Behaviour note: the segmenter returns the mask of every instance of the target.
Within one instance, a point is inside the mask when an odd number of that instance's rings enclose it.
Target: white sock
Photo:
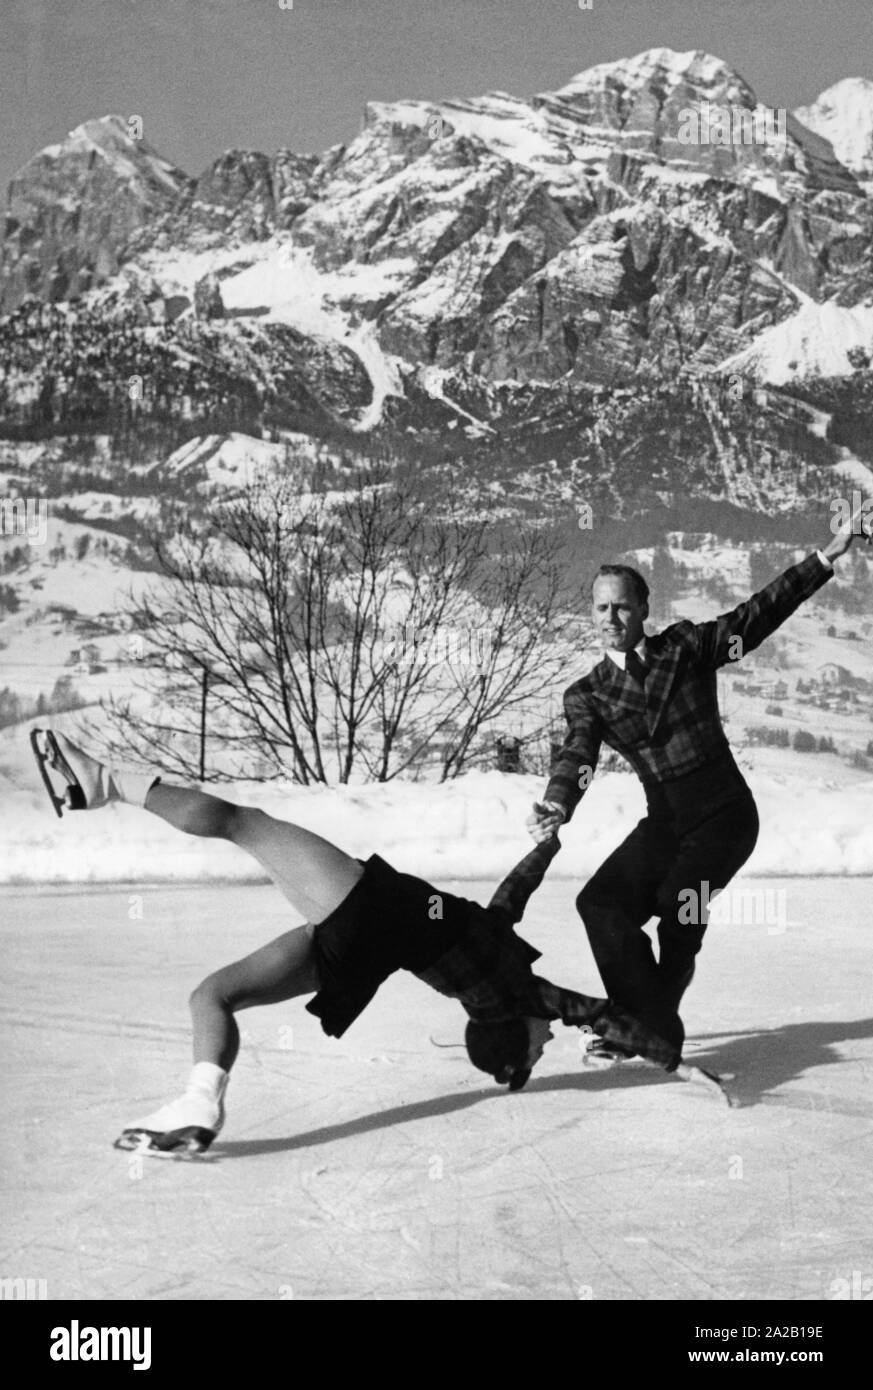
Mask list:
[[[141,773],[114,769],[107,769],[110,794],[114,789],[115,795],[110,799],[117,799],[130,804],[144,807],[149,789],[161,779],[153,773]]]
[[[143,1118],[138,1118],[124,1127],[128,1130],[170,1131],[193,1125],[211,1129],[216,1133],[220,1131],[224,1122],[224,1092],[229,1074],[220,1067],[210,1062],[199,1062],[192,1068],[185,1091],[174,1100]]]
[[[186,1093],[195,1093],[216,1101],[221,1099],[228,1080],[228,1072],[216,1064],[204,1061],[196,1063],[192,1069],[186,1089]]]

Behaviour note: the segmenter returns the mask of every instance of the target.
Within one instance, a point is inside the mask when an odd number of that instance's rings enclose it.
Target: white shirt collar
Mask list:
[[[626,666],[626,652],[606,648],[604,653],[623,671]],[[645,663],[646,640],[645,635],[634,649],[641,660]]]

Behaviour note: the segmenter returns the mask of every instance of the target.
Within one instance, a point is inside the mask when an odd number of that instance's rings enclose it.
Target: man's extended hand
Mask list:
[[[822,553],[832,562],[844,554],[850,547],[856,535],[862,538],[868,545],[873,543],[873,535],[871,535],[871,525],[873,518],[861,506],[850,519],[843,523],[835,533],[828,545],[822,548]]]
[[[565,819],[564,809],[556,803],[547,801],[542,803],[535,803],[532,812],[526,823],[527,828],[535,840],[539,843],[546,841],[556,834],[558,829]]]

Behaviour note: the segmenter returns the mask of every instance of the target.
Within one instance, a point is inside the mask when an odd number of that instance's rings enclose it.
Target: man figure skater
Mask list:
[[[563,698],[568,731],[541,803],[536,804],[527,824],[536,841],[545,842],[569,819],[592,779],[602,742],[619,752],[638,774],[646,793],[647,814],[581,890],[577,903],[606,992],[617,1003],[681,1050],[685,1032],[677,1010],[693,973],[707,923],[705,908],[688,922],[688,888],[703,902],[702,883],[708,883],[710,896],[724,889],[752,852],[759,832],[755,801],[731,753],[718,712],[716,669],[754,649],[833,575],[833,562],[851,546],[856,517],[827,543],[733,610],[709,622],[680,621],[649,638],[642,627],[648,615],[648,588],[642,576],[628,565],[602,565],[593,583],[592,615],[606,652],[590,674],[568,687]],[[607,1041],[593,1046],[608,1060],[634,1054]],[[643,926],[657,916],[658,960]]]

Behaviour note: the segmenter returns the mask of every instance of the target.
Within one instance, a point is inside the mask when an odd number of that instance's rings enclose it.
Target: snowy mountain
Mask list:
[[[794,113],[799,121],[829,141],[837,158],[861,180],[873,181],[873,81],[858,76],[839,81],[825,91],[809,106],[797,108]]]
[[[810,378],[843,378],[869,372],[873,358],[873,304],[848,308],[831,301],[824,304],[808,301],[793,315],[761,333],[749,347],[720,364],[719,371],[726,373],[737,372],[758,382],[777,386]]]
[[[172,300],[171,315],[193,304],[195,285],[210,275],[230,282],[233,317],[263,316],[284,302],[288,322],[304,280],[306,298],[350,328],[365,320],[382,351],[410,362],[471,367],[487,380],[548,381],[567,376],[592,383],[674,372],[678,366],[710,365],[745,345],[744,338],[792,313],[800,294],[855,302],[873,287],[867,250],[873,225],[870,201],[826,141],[789,116],[777,131],[746,82],[716,57],[659,49],[585,71],[557,90],[522,99],[498,92],[465,101],[370,103],[364,127],[349,143],[317,155],[228,151],[197,179],[187,178],[126,133],[117,116],[90,122],[28,163],[13,179],[3,261],[3,307],[13,311],[28,293],[53,303],[101,283],[134,300]],[[734,121],[726,141],[708,129],[712,112],[726,112]],[[707,127],[687,125],[699,112]]]
[[[115,273],[133,234],[145,223],[173,207],[190,182],[184,174],[156,153],[144,139],[131,139],[127,122],[119,115],[85,121],[60,142],[43,148],[13,179],[8,188],[5,232],[2,250],[2,306],[14,305],[33,292],[51,301],[75,298]]]
[[[820,534],[823,500],[873,463],[873,207],[862,153],[816,116],[767,110],[742,76],[712,54],[657,49],[582,71],[554,90],[523,97],[497,91],[466,99],[369,103],[361,130],[321,153],[227,150],[196,178],[172,166],[118,115],[89,121],[31,158],[10,183],[0,274],[0,491],[52,499],[51,547],[12,559],[16,539],[5,536],[0,641],[30,696],[47,690],[45,676],[24,676],[36,633],[55,670],[89,637],[105,662],[120,661],[115,599],[146,566],[142,528],[205,507],[208,490],[236,488],[252,468],[318,458],[337,471],[372,451],[413,465],[427,488],[429,469],[477,478],[520,525],[553,526],[567,541],[571,565],[581,569],[620,551],[653,558],[668,534],[681,536],[675,599],[720,603],[734,594],[695,562],[700,551],[723,556],[729,570],[747,574],[750,548],[805,546]],[[852,83],[832,106],[844,135],[863,118],[869,84]],[[592,505],[598,525],[584,536],[575,522],[579,499]],[[94,693],[114,679],[109,668],[82,678]]]
[[[347,143],[318,154],[229,150],[195,179],[163,160],[119,115],[87,122],[25,164],[10,184],[0,283],[0,421],[18,433],[158,420],[189,435],[230,429],[365,433],[387,425],[486,434],[492,417],[531,419],[537,395],[553,419],[556,397],[652,385],[757,362],[797,331],[821,341],[862,315],[873,294],[873,202],[826,138],[786,112],[765,110],[743,77],[714,55],[659,48],[585,70],[554,90],[523,98],[500,92],[439,102],[370,103],[361,130]],[[861,325],[833,353],[791,346],[779,380],[864,373],[865,329]],[[815,125],[830,109],[846,134],[868,107],[868,85],[852,80],[820,98]],[[814,330],[815,305],[830,306]]]

